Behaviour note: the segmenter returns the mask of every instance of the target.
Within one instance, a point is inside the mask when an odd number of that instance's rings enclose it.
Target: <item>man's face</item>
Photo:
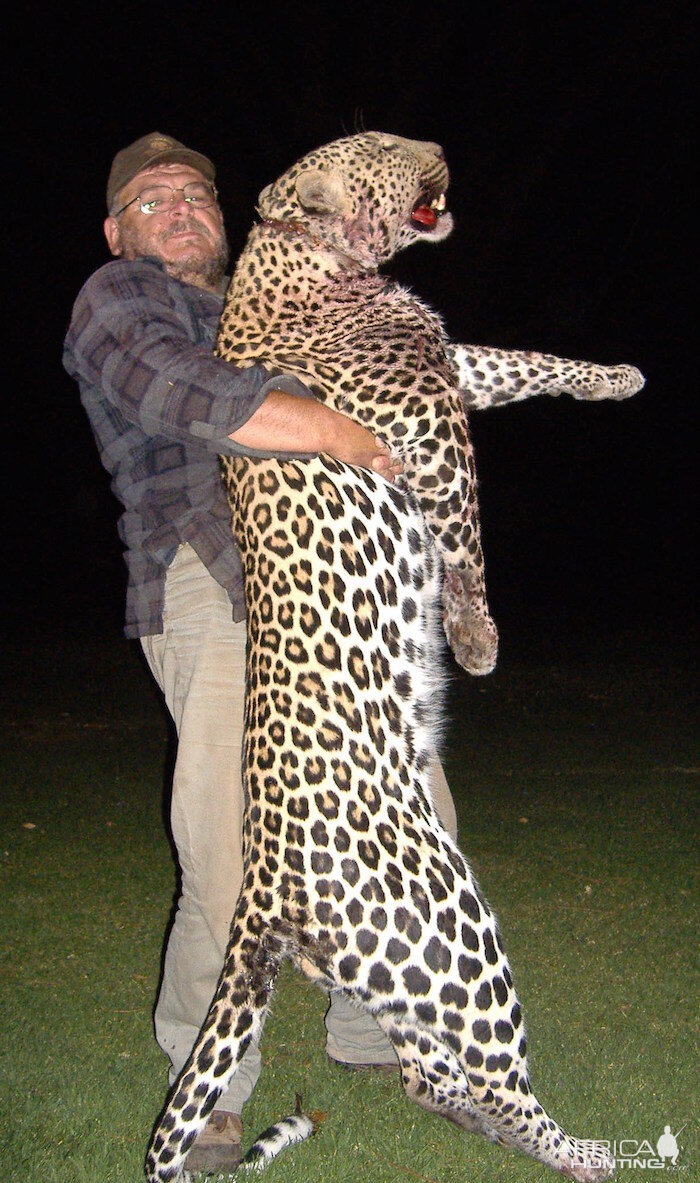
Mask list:
[[[170,276],[214,292],[220,288],[228,259],[228,249],[221,211],[217,204],[203,208],[195,208],[185,202],[183,192],[177,192],[171,205],[160,213],[144,214],[136,201],[116,217],[109,215],[104,224],[105,235],[112,254],[127,259],[151,256],[161,260]],[[117,209],[124,206],[149,186],[162,184],[178,190],[191,181],[204,181],[202,174],[190,166],[175,163],[159,165],[141,172],[120,191],[116,200]]]

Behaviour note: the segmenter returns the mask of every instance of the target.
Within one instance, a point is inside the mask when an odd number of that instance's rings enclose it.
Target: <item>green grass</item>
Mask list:
[[[679,1164],[686,1179],[700,1178],[697,1150],[696,799],[698,752],[688,673],[665,653],[638,653],[632,644],[585,657],[585,644],[555,659],[507,660],[490,680],[471,681],[456,674],[449,697],[446,763],[460,814],[461,843],[499,917],[528,1025],[532,1076],[539,1099],[573,1134],[656,1140],[666,1124],[683,1129]],[[163,937],[176,881],[160,805],[170,751],[166,721],[133,649],[118,641],[92,646],[55,642],[5,648],[7,696],[2,715],[3,772],[0,859],[2,870],[0,1124],[0,1177],[4,1183],[134,1183],[142,1178],[144,1148],[166,1089],[165,1063],[152,1038],[151,1018]],[[495,1183],[553,1178],[536,1163],[461,1133],[406,1101],[396,1080],[351,1076],[329,1065],[323,1049],[324,998],[291,970],[284,971],[264,1038],[265,1072],[244,1117],[250,1136],[293,1106],[295,1093],[328,1115],[317,1137],[271,1164],[268,1183],[414,1183]],[[49,673],[40,686],[37,668]]]

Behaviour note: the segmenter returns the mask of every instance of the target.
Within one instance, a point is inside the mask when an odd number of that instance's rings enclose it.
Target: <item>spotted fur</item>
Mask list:
[[[444,239],[452,229],[452,217],[442,206],[450,178],[441,147],[377,133],[366,133],[332,143],[309,154],[260,194],[258,207],[262,222],[252,230],[227,295],[218,348],[221,355],[235,362],[263,361],[271,369],[300,376],[319,398],[370,427],[403,461],[405,485],[414,492],[443,562],[443,625],[457,660],[472,674],[488,674],[496,664],[498,635],[487,606],[474,463],[466,411],[540,395],[566,392],[583,399],[626,398],[644,385],[642,375],[632,366],[607,367],[540,354],[453,344],[439,316],[405,288],[376,273],[378,267],[411,242]]]
[[[314,152],[260,196],[263,224],[254,229],[233,278],[218,350],[235,361],[261,357],[310,381],[315,391],[378,429],[405,460],[407,479],[403,490],[325,456],[288,460],[237,457],[223,463],[234,529],[244,564],[249,638],[244,758],[246,795],[244,875],[222,976],[207,1019],[153,1138],[147,1161],[149,1183],[178,1180],[187,1153],[250,1043],[261,1033],[279,965],[288,956],[309,979],[344,994],[374,1015],[398,1052],[404,1089],[420,1105],[505,1146],[518,1148],[575,1180],[605,1179],[613,1167],[599,1144],[570,1138],[542,1109],[530,1087],[522,1016],[497,923],[464,857],[440,824],[428,791],[427,770],[440,713],[440,572],[445,567],[443,611],[459,631],[460,617],[483,592],[472,461],[459,380],[468,381],[471,400],[524,397],[536,381],[548,392],[577,386],[598,398],[600,377],[593,367],[523,354],[528,360],[450,345],[439,320],[405,291],[375,277],[374,268],[417,236],[445,237],[450,215],[430,215],[448,181],[441,149],[370,132]],[[639,382],[630,369],[605,371],[608,395],[621,397]],[[488,611],[484,608],[465,625],[465,648],[480,621],[482,642]]]
[[[290,1146],[306,1140],[315,1133],[320,1120],[325,1120],[325,1114],[306,1115],[301,1112],[299,1095],[297,1097],[297,1111],[279,1121],[261,1133],[245,1155],[241,1165],[246,1170],[261,1171],[282,1152]]]

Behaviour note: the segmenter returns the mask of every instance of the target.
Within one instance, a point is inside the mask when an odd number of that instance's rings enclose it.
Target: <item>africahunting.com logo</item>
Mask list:
[[[678,1138],[684,1126],[674,1134],[668,1123],[654,1145],[649,1139],[628,1138],[612,1141],[603,1140],[598,1144],[615,1163],[617,1170],[625,1168],[643,1170],[683,1170],[678,1160],[682,1150],[678,1142]]]

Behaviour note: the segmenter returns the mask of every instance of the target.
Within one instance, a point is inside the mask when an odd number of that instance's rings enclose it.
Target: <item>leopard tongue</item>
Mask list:
[[[437,214],[435,210],[428,206],[418,206],[412,211],[411,220],[426,226],[434,226],[437,221]]]

